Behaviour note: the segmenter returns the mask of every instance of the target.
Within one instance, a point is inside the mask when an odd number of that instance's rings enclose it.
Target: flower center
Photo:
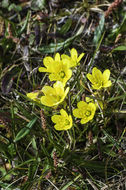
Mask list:
[[[64,125],[69,125],[70,123],[71,122],[67,119],[65,119]]]
[[[59,74],[61,78],[64,78],[65,76],[65,72],[63,71],[62,70]]]
[[[55,102],[59,102],[61,100],[61,96],[56,95],[52,94],[50,94],[50,98]]]
[[[88,111],[88,109],[85,113],[85,114],[88,118],[91,114],[91,111]]]

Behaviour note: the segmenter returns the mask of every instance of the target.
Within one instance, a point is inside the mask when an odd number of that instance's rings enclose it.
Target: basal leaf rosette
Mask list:
[[[65,91],[64,86],[62,82],[58,81],[53,85],[53,87],[48,86],[44,86],[42,89],[43,94],[44,92],[44,96],[42,96],[40,100],[43,105],[50,107],[56,106],[63,102],[65,98],[68,93],[69,89],[69,87],[67,87]]]
[[[72,74],[72,72],[70,68],[69,67],[68,60],[64,59],[65,60],[61,60],[60,55],[61,54],[57,53],[54,58],[54,59],[51,57],[45,57],[43,61],[43,63],[45,67],[39,67],[39,72],[45,72],[49,73],[49,77],[50,81],[60,81],[65,85],[67,81],[71,78]]]
[[[80,101],[79,103],[78,101],[77,108],[73,110],[73,115],[76,117],[81,119],[81,124],[84,124],[88,122],[93,119],[94,115],[95,115],[96,107],[94,103],[89,103],[89,104],[83,101]]]
[[[79,63],[82,58],[84,55],[84,53],[81,53],[78,58],[78,53],[76,49],[74,48],[73,47],[70,51],[70,55],[72,56],[64,55],[66,54],[61,55],[62,60],[68,60],[69,68],[74,67],[75,67],[80,64],[81,63]]]
[[[95,66],[92,71],[92,74],[88,73],[87,76],[87,77],[90,81],[92,84],[92,88],[97,90],[101,90],[99,89],[110,87],[112,83],[111,82],[109,79],[110,75],[110,71],[111,70],[107,69],[102,73],[99,69],[98,70]]]
[[[67,130],[71,128],[72,126],[72,119],[71,115],[68,115],[66,111],[63,109],[60,110],[60,115],[55,115],[51,117],[51,119],[53,122],[54,123],[55,123],[54,127],[55,129],[60,131],[63,130]]]

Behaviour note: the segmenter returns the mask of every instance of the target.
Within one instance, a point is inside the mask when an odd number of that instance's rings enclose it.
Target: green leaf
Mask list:
[[[118,34],[120,33],[124,33],[126,30],[126,15],[125,13],[124,18],[121,24],[119,29]]]
[[[121,99],[119,100],[126,98],[126,94],[124,92],[124,94],[119,96],[113,97],[108,100],[108,103],[116,100]]]
[[[122,45],[124,46],[119,46],[113,49],[112,52],[115,51],[126,51],[126,45]]]
[[[99,41],[102,35],[104,27],[104,24],[105,20],[104,15],[101,15],[101,20],[100,18],[99,24],[95,30],[94,35],[94,39],[93,40],[94,44],[97,44]]]
[[[71,181],[66,184],[65,185],[65,186],[60,189],[62,190],[67,190],[68,188],[69,187],[76,181],[80,178],[81,178],[81,174],[78,175],[78,176]]]
[[[110,135],[103,129],[102,130],[104,134],[105,135],[106,135],[109,140],[109,141],[113,143],[113,145],[115,145],[117,149],[120,149],[119,143]]]
[[[63,26],[62,26],[60,31],[59,32],[60,34],[64,34],[68,32],[72,24],[72,20],[70,19],[69,18]]]
[[[73,41],[76,37],[76,35],[72,37],[63,42],[58,43],[56,44],[52,43],[46,46],[38,48],[39,51],[43,53],[53,53],[61,50],[69,46]]]
[[[21,129],[16,136],[14,140],[14,142],[16,142],[23,138],[24,137],[29,133],[31,128],[32,128],[35,123],[37,119],[36,117],[28,123],[27,126]]]
[[[7,73],[3,76],[2,81],[1,87],[3,95],[4,94],[8,94],[10,92],[13,82],[14,76],[15,78],[20,70],[20,67],[19,66],[15,66],[14,64],[14,66],[11,70],[7,71]]]
[[[63,49],[63,50],[68,47],[70,46],[68,45],[71,45],[74,40],[81,34],[82,34],[82,33],[84,29],[84,25],[82,25],[78,30],[75,35],[69,38],[63,42],[58,43],[56,44],[52,43],[46,46],[38,48],[39,51],[45,54],[46,53],[54,53]]]
[[[31,181],[34,179],[37,173],[36,170],[37,172],[39,164],[36,162],[35,162],[31,164],[29,168],[28,175],[28,180]]]
[[[19,31],[19,35],[24,31],[27,26],[29,19],[30,15],[30,11],[28,11],[25,21],[24,20],[23,25],[21,22],[21,30]]]

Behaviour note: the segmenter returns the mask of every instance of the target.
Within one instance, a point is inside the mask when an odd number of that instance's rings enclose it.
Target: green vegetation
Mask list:
[[[125,189],[126,185],[126,75],[126,0],[120,0],[110,1],[90,0],[73,1],[67,0],[2,0],[0,3],[0,105],[0,190],[7,190],[92,190]]]

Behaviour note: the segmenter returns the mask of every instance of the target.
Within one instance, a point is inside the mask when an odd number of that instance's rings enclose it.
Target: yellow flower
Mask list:
[[[98,108],[100,106],[101,109],[103,109],[103,102],[101,100],[97,100],[97,102],[92,98],[86,97],[85,99],[87,103],[90,103],[91,102],[95,104],[96,108]]]
[[[79,57],[78,56],[77,50],[73,48],[70,50],[71,57],[67,55],[63,54],[64,55],[61,55],[62,60],[68,60],[69,65],[70,69],[72,67],[77,67],[75,66],[79,65],[80,60],[81,60],[84,55],[84,53],[81,53]]]
[[[42,104],[50,107],[55,106],[61,103],[65,98],[69,90],[69,87],[66,88],[66,90],[64,90],[64,86],[62,82],[58,81],[53,85],[53,87],[48,86],[44,86],[42,89],[42,93],[43,92],[45,96],[42,96],[40,100]]]
[[[71,128],[72,126],[72,119],[71,115],[68,115],[66,111],[63,109],[61,109],[60,112],[61,115],[55,115],[51,117],[52,121],[55,123],[54,128],[57,130],[67,130]]]
[[[81,119],[81,124],[84,124],[93,119],[96,109],[96,107],[94,103],[91,103],[87,104],[87,103],[83,101],[79,101],[81,102],[78,102],[77,107],[79,107],[73,110],[73,115],[76,117]]]
[[[69,67],[68,61],[66,59],[62,60],[61,61],[60,55],[61,54],[57,53],[54,58],[54,59],[51,57],[46,57],[44,58],[43,63],[45,67],[39,67],[39,72],[47,72],[49,73],[49,77],[50,81],[61,81],[65,86],[65,83],[69,80],[72,75],[72,72]]]
[[[40,90],[36,90],[38,91],[31,92],[26,94],[26,96],[32,100],[37,102],[40,103],[40,97],[42,93],[42,91]]]
[[[97,89],[106,88],[111,86],[111,81],[109,79],[110,75],[110,71],[111,70],[107,69],[103,72],[103,75],[102,72],[95,67],[94,67],[92,71],[92,75],[88,73],[87,76],[87,77],[90,81],[92,84],[93,89]]]

